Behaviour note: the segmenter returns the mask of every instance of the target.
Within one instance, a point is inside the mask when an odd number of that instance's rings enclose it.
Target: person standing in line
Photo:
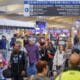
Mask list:
[[[78,35],[75,35],[74,40],[74,46],[78,44],[79,43],[79,39]]]
[[[2,35],[2,38],[0,42],[2,54],[3,54],[4,59],[6,59],[7,55],[7,46],[6,48],[7,44],[7,41],[6,36]]]
[[[1,43],[2,49],[6,49],[7,39],[6,41],[6,36],[2,35]]]
[[[26,65],[25,61],[26,63],[25,53],[19,49],[21,48],[20,42],[16,42],[13,47],[13,50],[11,54],[9,66],[11,68],[12,80],[23,80],[23,76],[25,75],[26,68],[25,63]]]
[[[42,62],[43,61],[47,61],[48,62],[49,70],[49,75],[47,76],[51,77],[49,76],[53,76],[52,70],[53,62],[54,55],[56,51],[51,42],[50,42],[46,40],[47,41],[42,43],[44,44],[42,44],[40,50],[39,50],[41,57]]]
[[[10,43],[10,47],[13,47],[16,41],[16,39],[17,35],[15,33],[11,39]]]
[[[23,45],[25,48],[27,44],[29,44],[28,38],[25,36],[23,41]]]
[[[41,43],[40,46],[41,44],[39,51],[40,55],[40,59],[44,61],[47,61],[48,63],[48,56],[46,46],[47,48],[46,43]]]
[[[29,69],[31,70],[27,73],[29,73],[29,75],[33,75],[37,73],[35,65],[39,59],[39,51],[38,47],[35,43],[35,41],[33,37],[30,37],[29,40],[29,44],[27,44],[25,48],[26,48],[28,57],[29,57],[29,67],[28,71]],[[34,71],[33,69],[34,67]],[[31,68],[32,69],[30,69],[30,68]],[[33,72],[32,73],[32,71],[33,71]]]
[[[53,46],[53,45],[50,41],[48,45],[47,44],[47,49],[48,59],[48,63],[50,74],[48,75],[53,76],[52,68],[53,66],[53,61],[56,50]]]
[[[61,74],[60,73],[62,69],[63,67],[64,69],[66,59],[65,56],[65,49],[63,45],[59,45],[59,49],[56,51],[53,62],[53,70],[57,71],[57,74]]]

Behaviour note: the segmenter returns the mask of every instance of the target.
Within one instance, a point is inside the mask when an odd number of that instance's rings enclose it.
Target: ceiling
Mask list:
[[[42,20],[40,19],[47,21],[48,23],[48,27],[51,28],[55,27],[60,28],[67,28],[65,27],[70,28],[71,27],[73,23],[77,20],[80,20],[80,17],[78,16],[72,17],[68,16],[70,17],[63,16],[59,17],[61,16],[46,17],[40,17],[42,18],[36,17],[25,17],[24,14],[24,3],[23,5],[24,1],[25,0],[0,0],[0,19],[4,19],[2,18],[14,20],[27,21],[31,21]]]
[[[12,4],[22,4],[24,0],[0,0],[0,6],[4,6]]]

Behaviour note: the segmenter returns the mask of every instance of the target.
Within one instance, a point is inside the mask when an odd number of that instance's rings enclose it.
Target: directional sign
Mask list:
[[[80,16],[80,0],[24,0],[24,9],[25,7],[24,12],[25,12],[24,15],[27,16]]]

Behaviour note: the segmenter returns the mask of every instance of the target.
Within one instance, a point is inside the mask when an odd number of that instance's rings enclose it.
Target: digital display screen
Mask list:
[[[37,27],[41,29],[45,29],[46,27],[46,22],[36,21],[36,23]]]

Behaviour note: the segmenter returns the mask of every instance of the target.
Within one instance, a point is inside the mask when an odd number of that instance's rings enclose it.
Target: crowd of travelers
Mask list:
[[[42,38],[38,39],[40,40],[36,40],[33,36],[25,37],[18,37],[18,39],[16,34],[14,34],[10,41],[8,41],[6,36],[3,35],[1,40],[0,38],[0,80],[7,80],[7,78],[11,78],[11,80],[24,80],[24,77],[26,77],[26,80],[80,80],[80,54],[79,43],[78,37],[75,37],[74,39],[74,43],[72,48],[70,49],[67,48],[67,46],[61,44],[57,45],[57,48],[53,45],[51,40],[50,39]],[[8,56],[6,55],[10,55],[10,59]],[[8,50],[12,49],[11,50],[11,51]],[[8,62],[7,60],[8,58]]]

